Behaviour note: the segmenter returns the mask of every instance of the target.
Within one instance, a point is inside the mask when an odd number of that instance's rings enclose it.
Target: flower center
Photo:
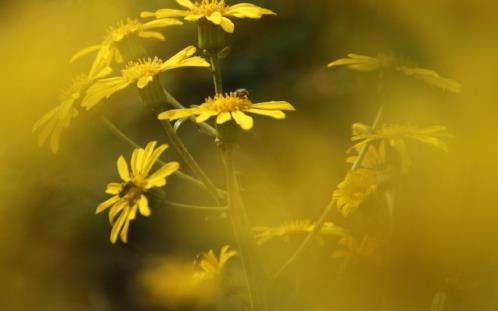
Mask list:
[[[198,14],[206,16],[208,16],[215,12],[219,12],[223,15],[224,10],[229,7],[225,4],[225,0],[203,0],[200,2],[196,2],[194,6],[190,11],[194,14]]]
[[[129,201],[130,205],[132,205],[140,198],[144,191],[140,181],[133,180],[122,184],[122,187],[120,192],[119,193],[119,197],[120,197],[128,201]]]
[[[116,26],[108,28],[108,33],[104,41],[118,42],[122,40],[126,37],[130,35],[143,30],[143,25],[138,20],[129,18],[125,21],[120,21]]]
[[[153,59],[150,58],[146,59],[142,59],[135,61],[129,62],[125,69],[122,70],[122,75],[127,81],[132,82],[137,80],[143,77],[150,76],[154,76],[158,74],[161,70],[161,66],[163,65],[163,61],[156,57]]]
[[[247,98],[249,97],[233,92],[229,93],[222,95],[217,95],[213,98],[209,97],[201,106],[208,110],[220,112],[231,112],[239,110],[243,111],[249,109],[253,103]]]
[[[72,81],[70,85],[65,88],[62,92],[61,97],[61,101],[72,99],[77,100],[80,96],[82,91],[89,87],[92,82],[92,80],[86,75],[82,74],[75,77]]]

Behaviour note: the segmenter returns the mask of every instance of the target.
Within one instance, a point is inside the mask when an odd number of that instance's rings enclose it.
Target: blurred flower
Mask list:
[[[185,307],[200,306],[205,306],[214,303],[220,296],[222,291],[217,280],[211,280],[204,282],[199,282],[193,278],[194,273],[194,268],[191,261],[182,260],[178,258],[166,257],[155,263],[151,264],[138,274],[136,283],[142,291],[138,298],[147,304],[160,306],[175,310]]]
[[[109,98],[115,93],[126,88],[135,82],[137,87],[141,89],[146,87],[157,75],[163,72],[177,68],[184,67],[208,67],[211,65],[202,58],[197,56],[190,57],[196,52],[195,46],[189,46],[167,60],[163,61],[157,58],[152,59],[150,58],[132,62],[129,62],[125,69],[121,70],[121,75],[116,77],[112,77],[98,80],[89,88],[85,97],[82,102],[82,106],[87,109],[91,109],[104,98]]]
[[[448,132],[446,127],[439,125],[422,128],[409,125],[384,125],[379,129],[372,131],[370,127],[364,124],[358,123],[353,124],[353,134],[352,141],[361,141],[355,144],[353,148],[357,148],[374,141],[384,140],[394,149],[400,154],[403,172],[407,170],[411,163],[405,140],[408,139],[416,140],[423,143],[433,146],[444,151],[449,150],[445,140],[452,137]]]
[[[367,169],[378,170],[384,168],[386,161],[386,157],[385,142],[381,141],[378,147],[370,144],[366,153],[361,162],[360,166]],[[359,154],[363,148],[363,146],[356,146],[351,149],[358,153],[347,158],[346,162],[351,164],[355,163],[358,158]]]
[[[347,58],[342,58],[332,62],[328,64],[328,68],[342,66],[346,66],[351,69],[364,72],[374,71],[382,67],[386,67],[390,65],[391,59],[384,54],[379,54],[375,57],[361,55],[349,53]]]
[[[219,276],[223,270],[226,264],[232,257],[237,256],[237,252],[234,250],[230,250],[229,246],[226,245],[221,248],[218,258],[215,254],[213,250],[210,250],[206,253],[201,254],[198,258],[196,264],[200,271],[195,272],[193,276],[193,280],[200,281],[213,280]]]
[[[353,70],[368,72],[377,70],[383,68],[390,68],[406,75],[420,80],[428,84],[441,89],[444,91],[449,91],[455,93],[459,93],[461,90],[461,84],[457,81],[442,77],[435,71],[417,67],[412,67],[401,65],[397,65],[397,61],[393,57],[380,53],[376,57],[354,54],[347,54],[348,57],[339,59],[328,64],[329,68],[334,67],[345,66]]]
[[[104,68],[110,66],[114,61],[120,64],[123,60],[118,47],[119,43],[128,38],[135,35],[141,38],[152,38],[164,41],[165,37],[161,33],[154,31],[149,31],[154,29],[183,24],[180,20],[168,18],[160,19],[145,23],[139,22],[138,20],[129,18],[125,21],[121,21],[114,27],[110,27],[106,35],[100,44],[88,47],[76,53],[71,59],[72,62],[90,53],[98,52],[91,68],[90,75]]]
[[[294,107],[289,103],[284,101],[272,101],[253,104],[246,95],[241,95],[236,92],[232,92],[221,95],[217,95],[213,98],[207,98],[204,103],[199,106],[192,106],[192,108],[174,109],[164,112],[159,115],[159,119],[171,121],[191,116],[196,115],[196,121],[200,123],[205,121],[211,117],[216,116],[216,124],[222,124],[233,119],[243,130],[250,130],[253,126],[253,118],[245,114],[247,112],[275,118],[276,119],[285,119],[285,114],[282,110],[291,111],[295,111]]]
[[[345,259],[362,261],[377,265],[381,265],[383,260],[378,241],[375,237],[366,236],[360,241],[349,235],[345,235],[338,243],[342,248],[333,252],[332,257],[335,258],[345,258]]]
[[[218,25],[225,31],[229,33],[233,33],[235,27],[232,21],[226,17],[245,18],[258,19],[265,15],[277,15],[270,10],[259,7],[249,3],[242,3],[231,6],[227,5],[224,0],[203,0],[193,3],[189,0],[177,0],[177,3],[187,9],[186,10],[166,9],[161,9],[155,12],[141,12],[141,18],[154,17],[159,19],[171,17],[183,17],[189,21],[198,21],[204,19],[216,25]]]
[[[445,91],[449,91],[455,93],[459,93],[461,90],[461,84],[457,81],[442,77],[436,72],[432,70],[422,68],[414,67],[400,66],[396,68],[396,69],[406,75],[423,81],[428,84],[441,89]]]
[[[256,242],[259,246],[265,243],[274,238],[281,237],[287,237],[291,235],[305,233],[313,232],[315,225],[308,220],[294,220],[282,224],[276,227],[272,227],[258,226],[251,228],[255,233]],[[342,236],[345,232],[343,228],[337,226],[331,222],[325,222],[320,230],[320,234],[323,235]]]
[[[38,139],[38,143],[41,147],[50,136],[50,149],[55,153],[59,150],[61,134],[63,129],[69,127],[71,120],[78,115],[78,111],[74,106],[75,102],[80,98],[82,94],[96,79],[104,77],[110,74],[113,71],[108,67],[103,69],[94,76],[84,74],[76,77],[66,89],[62,93],[59,100],[60,104],[51,110],[36,122],[33,127],[33,132],[40,130],[40,133]]]
[[[333,193],[333,199],[336,200],[338,209],[341,214],[346,217],[353,212],[371,196],[377,189],[378,180],[375,171],[361,168],[348,172],[345,179],[338,185],[336,190]]]
[[[110,238],[112,243],[116,242],[118,235],[120,235],[122,241],[126,244],[130,222],[136,218],[137,209],[144,216],[148,217],[151,213],[145,193],[150,189],[156,187],[163,187],[166,183],[166,177],[177,171],[180,165],[176,162],[169,162],[153,173],[149,174],[153,166],[160,156],[167,148],[168,146],[164,144],[156,148],[156,142],[149,142],[145,149],[141,148],[137,148],[133,151],[131,159],[131,172],[124,157],[120,156],[117,162],[117,168],[123,183],[109,183],[105,192],[114,196],[99,205],[96,210],[97,214],[110,207],[109,216],[109,221],[113,227]]]

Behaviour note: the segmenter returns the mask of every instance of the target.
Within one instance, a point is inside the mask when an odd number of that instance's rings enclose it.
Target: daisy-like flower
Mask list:
[[[38,143],[41,147],[50,137],[50,148],[55,154],[59,150],[61,135],[63,130],[69,126],[73,118],[77,117],[78,111],[75,106],[75,104],[82,94],[96,79],[104,77],[110,74],[113,71],[108,67],[102,70],[94,76],[85,74],[75,77],[71,83],[61,94],[59,102],[59,105],[51,110],[36,122],[33,127],[33,132],[40,131],[38,138]]]
[[[191,106],[191,108],[179,109],[173,109],[162,113],[157,117],[161,120],[169,120],[171,121],[197,115],[196,122],[200,123],[205,121],[212,117],[216,116],[216,124],[222,124],[232,119],[244,130],[250,130],[253,126],[253,118],[245,113],[256,114],[271,117],[277,119],[284,119],[286,114],[282,111],[295,111],[294,107],[289,103],[284,101],[273,101],[257,103],[253,103],[246,94],[241,94],[238,92],[232,92],[207,98],[204,103],[198,106]]]
[[[384,141],[400,154],[401,162],[403,171],[406,172],[411,164],[411,161],[406,144],[406,140],[409,139],[421,142],[435,147],[444,151],[448,151],[448,147],[446,140],[452,137],[445,126],[438,125],[422,128],[409,125],[398,125],[394,124],[390,125],[385,125],[374,131],[367,125],[359,123],[356,123],[352,126],[354,127],[352,140],[357,142],[354,147],[360,147],[367,143],[378,141]]]
[[[336,200],[337,207],[340,213],[345,217],[346,217],[359,208],[359,206],[365,202],[377,189],[378,180],[375,172],[371,170],[362,168],[348,172],[344,181],[341,182],[333,193],[333,199]]]
[[[189,46],[176,54],[166,61],[163,61],[158,58],[150,59],[142,59],[138,61],[128,63],[125,69],[121,70],[121,75],[116,77],[112,77],[98,80],[89,88],[85,97],[82,102],[82,106],[87,109],[91,109],[104,98],[108,99],[115,93],[122,90],[135,83],[138,89],[144,89],[157,75],[163,72],[177,68],[184,67],[210,67],[209,63],[203,58],[196,56],[192,56],[196,51],[195,46]]]
[[[462,87],[460,83],[454,80],[440,76],[436,71],[417,67],[413,67],[401,65],[398,65],[395,59],[384,54],[380,53],[375,57],[355,54],[347,54],[348,57],[339,59],[328,64],[328,68],[335,67],[345,66],[353,70],[368,72],[377,70],[382,68],[394,70],[408,76],[422,81],[441,90],[455,93],[459,93]]]
[[[202,20],[206,20],[221,27],[226,32],[233,33],[235,27],[233,23],[229,18],[245,18],[258,19],[265,15],[277,15],[273,11],[248,3],[242,3],[230,6],[226,4],[224,0],[202,0],[199,2],[192,2],[189,0],[177,0],[177,3],[185,8],[184,10],[170,9],[161,9],[155,12],[141,12],[141,18],[154,17],[158,19],[173,17],[184,17],[185,20],[195,22]]]
[[[386,154],[385,141],[381,141],[378,147],[374,146],[375,145],[370,145],[360,165],[362,167],[368,169],[376,170],[383,169],[386,164]],[[357,146],[352,148],[356,154],[352,155],[347,158],[346,162],[351,164],[355,163],[362,149],[362,146]]]
[[[115,26],[109,28],[106,35],[101,43],[99,44],[88,47],[76,53],[71,59],[72,62],[88,54],[96,52],[97,54],[90,71],[91,74],[111,65],[114,62],[121,63],[123,59],[118,47],[119,43],[132,36],[137,36],[141,38],[151,38],[163,41],[165,40],[164,35],[159,32],[153,30],[170,26],[181,25],[184,23],[176,19],[168,18],[157,19],[146,23],[143,23],[135,19],[128,18],[127,20],[121,21]]]
[[[299,234],[303,234],[309,233],[313,231],[315,227],[314,223],[308,220],[296,220],[287,222],[275,227],[258,226],[251,228],[255,234],[256,241],[259,246],[265,243],[274,238],[285,238],[292,235]],[[343,236],[345,231],[343,228],[337,226],[331,222],[325,222],[320,231],[320,235]]]
[[[231,250],[229,246],[225,244],[220,251],[219,256],[216,256],[213,250],[210,250],[206,253],[201,254],[196,261],[196,264],[199,270],[193,274],[193,279],[196,281],[201,281],[212,280],[219,276],[224,268],[227,262],[233,257],[238,255],[235,250]]]
[[[332,258],[342,258],[352,260],[356,260],[370,263],[371,264],[379,265],[382,264],[383,258],[378,240],[374,237],[366,236],[360,241],[359,241],[350,235],[346,235],[337,243],[341,248],[337,250],[332,253]]]
[[[130,222],[136,218],[137,210],[143,216],[148,217],[151,213],[145,193],[152,188],[161,187],[166,186],[166,177],[172,174],[180,168],[178,162],[169,162],[150,175],[150,172],[153,166],[168,146],[164,144],[156,148],[156,142],[149,142],[145,148],[138,148],[133,151],[130,162],[131,166],[131,171],[123,155],[118,158],[117,165],[118,172],[123,182],[119,183],[115,182],[107,184],[106,194],[107,193],[113,196],[99,205],[96,210],[97,214],[109,208],[109,220],[113,228],[110,237],[110,242],[115,243],[119,235],[123,243],[126,243]]]

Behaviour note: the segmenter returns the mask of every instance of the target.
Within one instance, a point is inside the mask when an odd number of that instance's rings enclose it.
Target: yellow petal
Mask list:
[[[122,187],[123,186],[119,183],[109,183],[106,188],[106,191],[104,191],[108,194],[116,195],[121,191]]]
[[[101,46],[99,45],[95,45],[83,49],[78,52],[71,57],[70,63],[71,63],[80,58],[86,55],[96,51],[100,49]]]
[[[267,116],[277,119],[284,119],[285,117],[285,113],[279,110],[272,110],[256,109],[252,108],[245,111],[250,112],[256,114]]]
[[[222,17],[221,20],[220,24],[224,31],[225,31],[228,33],[233,33],[234,31],[235,26],[231,20],[225,17]]]
[[[137,87],[140,89],[142,89],[146,87],[149,83],[153,81],[153,77],[152,75],[148,75],[148,76],[141,77],[137,82]]]
[[[231,114],[228,112],[222,112],[218,114],[216,121],[217,124],[222,124],[230,120],[231,120]]]
[[[124,200],[122,200],[113,205],[109,212],[108,216],[109,222],[112,226],[115,224],[115,219],[118,214],[127,206],[128,206],[128,201]]]
[[[111,243],[115,244],[117,240],[117,238],[123,226],[127,220],[127,211],[125,210],[119,217],[117,221],[114,225],[112,229],[110,239]]]
[[[221,13],[218,11],[216,11],[211,14],[212,15],[206,16],[207,19],[216,25],[219,25],[221,23],[222,17]]]
[[[197,108],[185,108],[181,109],[174,109],[163,112],[159,114],[158,119],[161,120],[168,120],[172,121],[200,114],[204,112],[205,110]]]
[[[257,6],[249,3],[241,3],[229,7],[224,13],[225,15],[229,16],[233,16],[239,18],[250,18],[255,19],[260,18],[264,15],[276,15],[276,13],[270,10],[263,8]]]
[[[191,9],[195,6],[194,5],[190,0],[176,0],[176,2],[180,5],[189,9]]]
[[[170,26],[182,25],[184,23],[183,22],[177,19],[171,18],[159,18],[143,24],[143,29],[146,30],[160,28],[162,28]]]
[[[219,113],[216,111],[206,111],[196,117],[196,122],[199,123],[205,122],[207,120],[211,117],[216,115]]]
[[[268,110],[278,110],[291,111],[295,111],[295,108],[289,103],[285,101],[270,101],[266,102],[263,102],[254,104],[250,107],[254,108]]]
[[[253,118],[247,115],[242,112],[237,110],[237,111],[232,112],[232,116],[236,123],[240,125],[243,130],[250,130],[253,126]]]
[[[130,219],[126,219],[120,233],[120,237],[122,242],[125,243],[127,243],[127,239],[130,225]]]
[[[160,32],[145,31],[144,32],[140,32],[138,35],[139,37],[147,39],[156,39],[160,41],[165,41],[166,39],[163,34],[159,33]]]
[[[141,214],[146,217],[150,216],[151,212],[151,211],[148,205],[148,201],[145,195],[141,195],[140,200],[139,198],[138,205],[140,214]]]
[[[103,211],[114,204],[115,203],[119,200],[119,196],[114,196],[112,197],[98,205],[97,209],[96,210],[96,214],[97,214]]]
[[[202,14],[189,14],[187,15],[186,15],[184,19],[191,22],[195,22],[202,18],[204,18],[204,15]]]
[[[118,172],[121,178],[125,181],[129,181],[130,179],[129,170],[126,161],[123,156],[121,156],[118,158],[117,165]]]
[[[163,181],[166,177],[172,174],[180,168],[178,167],[180,167],[178,162],[169,162],[163,166],[147,178],[147,188],[156,187],[158,187],[157,183]]]
[[[166,9],[161,9],[154,12],[149,12],[145,11],[140,13],[140,17],[143,18],[154,17],[158,19],[168,18],[173,17],[181,17],[185,16],[189,14],[189,12],[184,10]]]

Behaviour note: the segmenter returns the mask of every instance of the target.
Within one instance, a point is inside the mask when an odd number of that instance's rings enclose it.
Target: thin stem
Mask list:
[[[110,131],[127,144],[135,148],[140,148],[140,146],[123,132],[111,121],[102,115],[101,120],[105,126],[106,125]],[[204,183],[197,179],[179,170],[177,170],[173,175],[177,177],[188,183],[189,183],[199,188],[206,190]],[[216,189],[219,196],[226,197],[227,193],[220,189]],[[165,162],[158,159],[157,164],[161,165],[165,165]]]
[[[195,121],[197,120],[192,116],[188,118],[194,124],[199,127],[201,131],[212,137],[217,137],[217,132],[215,128],[204,122],[199,123]],[[169,103],[176,108],[180,109],[184,109],[185,107],[174,97],[164,88],[162,88],[166,98],[167,102]]]
[[[181,203],[165,200],[161,202],[167,206],[170,207],[185,209],[197,210],[202,211],[223,212],[229,211],[227,206],[203,206]]]
[[[211,54],[209,56],[211,64],[213,82],[215,90],[215,94],[221,94],[223,93],[223,89],[221,73],[221,66],[220,61],[217,54]]]
[[[317,222],[313,229],[305,238],[297,248],[291,256],[281,267],[273,277],[274,279],[278,279],[281,274],[291,266],[300,256],[307,248],[311,243],[312,241],[320,231],[327,219],[331,212],[335,209],[337,204],[336,200],[332,199],[323,211],[319,217]],[[353,171],[357,169],[361,164],[364,158],[371,143],[367,141],[363,146],[358,156],[349,171]],[[384,105],[381,105],[378,111],[374,121],[371,128],[374,131],[378,126],[384,110]]]

